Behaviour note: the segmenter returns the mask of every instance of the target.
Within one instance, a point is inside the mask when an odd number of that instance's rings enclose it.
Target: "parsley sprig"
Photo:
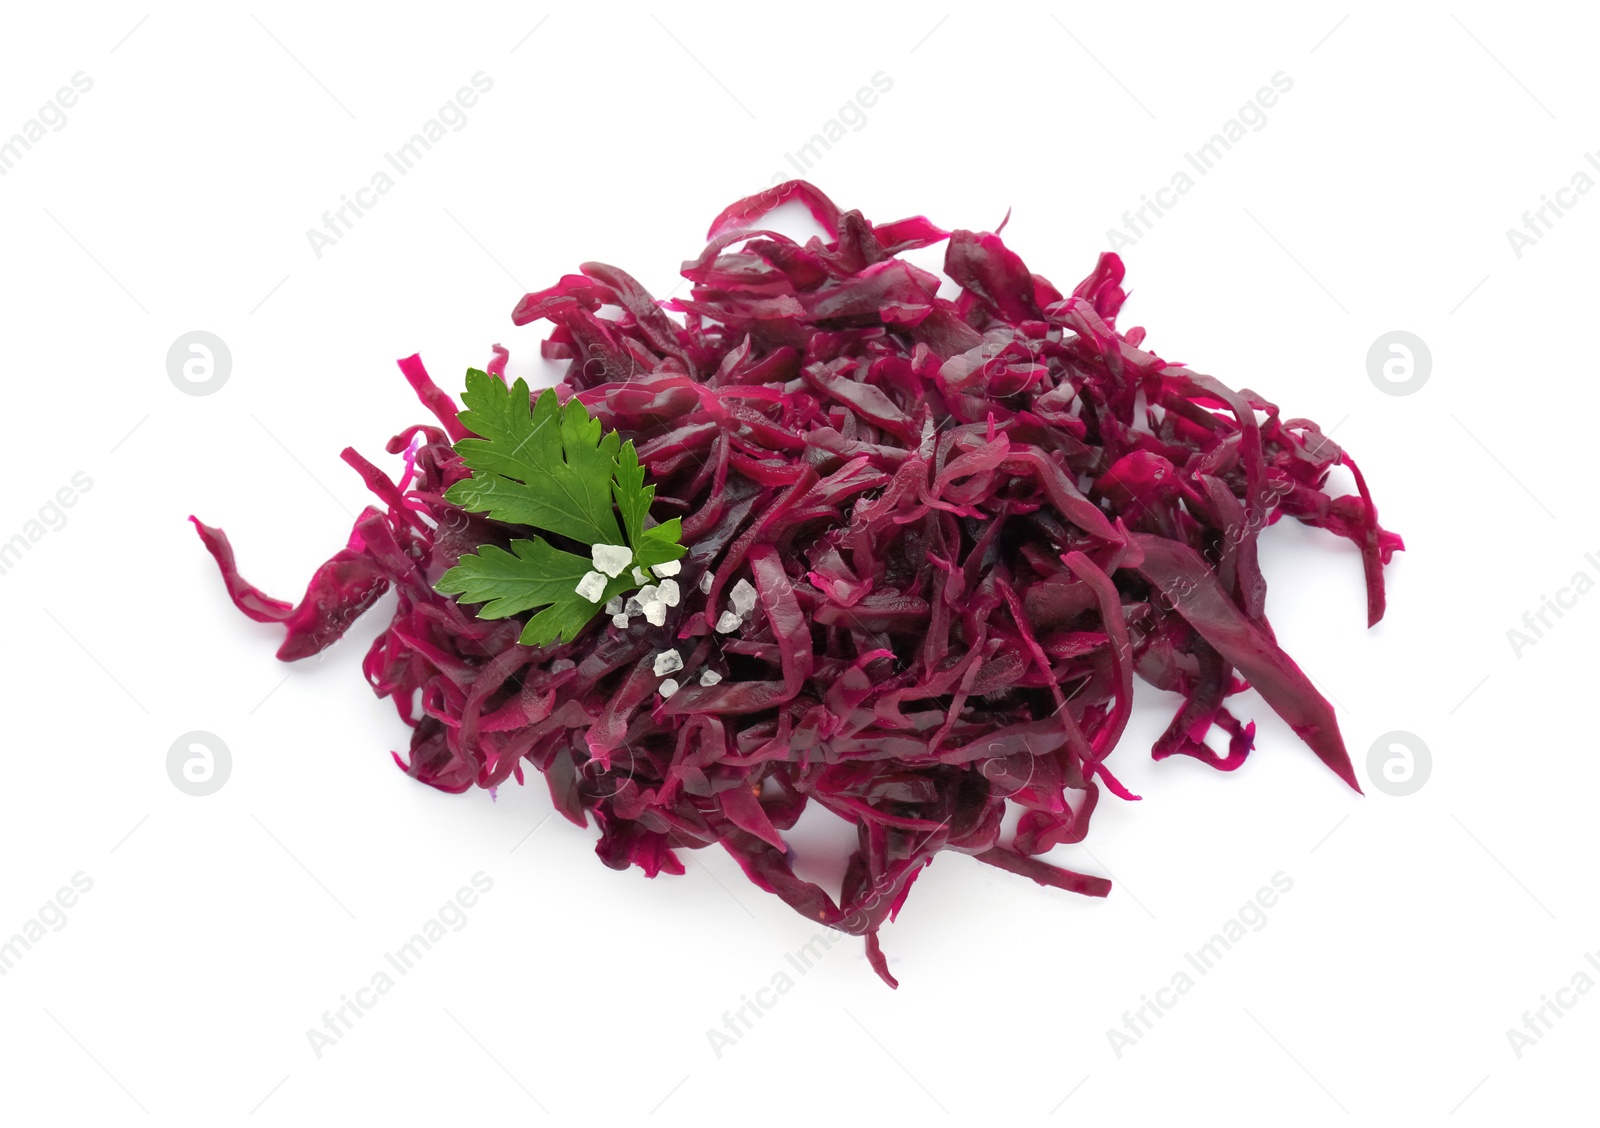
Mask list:
[[[464,556],[438,580],[435,590],[466,603],[481,603],[478,618],[500,619],[539,609],[526,624],[518,641],[529,646],[571,641],[607,602],[640,586],[633,572],[677,560],[685,554],[678,517],[646,528],[655,486],[648,486],[633,443],[605,430],[575,397],[562,408],[553,390],[544,390],[534,402],[523,379],[510,384],[481,370],[468,370],[460,422],[477,437],[459,439],[454,448],[473,473],[447,490],[445,501],[504,523],[556,534],[589,546],[627,545],[633,560],[615,577],[599,574],[606,581],[596,600],[579,590],[596,567],[592,560],[552,545],[536,534],[510,541],[510,551],[488,544]]]

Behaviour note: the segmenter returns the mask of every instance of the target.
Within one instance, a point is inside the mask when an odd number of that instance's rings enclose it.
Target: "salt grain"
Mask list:
[[[656,655],[653,666],[653,670],[656,676],[661,676],[675,672],[684,668],[684,662],[679,652],[675,649],[669,649]]]
[[[598,544],[591,547],[591,555],[595,568],[614,578],[621,575],[633,559],[633,552],[626,546]]]
[[[665,622],[667,608],[665,604],[657,600],[653,600],[643,605],[643,614],[649,624],[656,626],[662,626]]]
[[[712,686],[718,684],[722,679],[721,675],[709,668],[703,671],[699,679],[701,686]]]
[[[677,606],[680,600],[680,594],[679,587],[676,581],[671,579],[664,579],[657,587],[657,598],[669,606]]]
[[[668,678],[660,682],[659,691],[663,698],[668,698],[677,692],[680,687],[678,682],[674,679]]]
[[[746,580],[742,578],[733,585],[730,591],[730,599],[734,612],[741,618],[747,615],[754,609],[756,602],[756,589]]]
[[[577,584],[575,590],[587,600],[592,603],[599,603],[606,586],[606,576],[596,571],[588,571]]]
[[[716,631],[720,633],[730,633],[738,629],[742,621],[740,617],[732,612],[724,610],[715,625]]]
[[[674,560],[652,566],[651,571],[658,577],[669,577],[679,575],[682,565],[680,560]]]

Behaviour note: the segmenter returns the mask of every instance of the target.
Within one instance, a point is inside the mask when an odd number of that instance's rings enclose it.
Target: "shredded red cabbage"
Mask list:
[[[551,321],[542,356],[569,362],[559,397],[578,396],[604,425],[633,440],[657,492],[654,517],[683,519],[682,598],[663,627],[600,616],[572,643],[541,648],[518,645],[519,621],[481,621],[432,587],[463,553],[525,533],[446,504],[443,493],[468,473],[450,445],[466,431],[416,355],[399,367],[441,426],[413,426],[387,443],[406,465],[399,484],[349,448],[342,454],[378,497],[293,607],[242,580],[224,534],[194,521],[240,611],[287,627],[279,658],[299,659],[328,647],[389,586],[398,593],[393,619],[366,654],[364,674],[414,730],[403,770],[445,792],[496,786],[534,764],[563,816],[599,828],[598,856],[610,867],[682,874],[678,849],[721,844],[755,883],[813,921],[864,937],[873,968],[893,987],[877,934],[939,851],[954,850],[1048,886],[1104,897],[1110,883],[1039,860],[1054,845],[1082,841],[1102,786],[1133,799],[1105,765],[1129,718],[1134,675],[1185,699],[1153,756],[1186,755],[1231,772],[1251,753],[1255,727],[1230,713],[1225,699],[1252,685],[1328,767],[1359,791],[1331,707],[1273,639],[1256,548],[1261,529],[1286,515],[1354,541],[1365,562],[1369,625],[1384,613],[1383,567],[1403,542],[1384,529],[1356,465],[1313,423],[1142,349],[1144,329],[1117,330],[1124,264],[1109,252],[1069,295],[1034,273],[994,233],[944,232],[922,217],[875,225],[799,180],[731,205],[712,226],[708,248],[682,268],[691,296],[662,304],[621,269],[594,263],[517,303],[513,322]],[[839,897],[796,875],[783,836],[812,800],[857,827]],[[800,200],[830,234],[802,244],[751,224],[785,200]],[[938,296],[939,278],[896,256],[943,241],[954,301]],[[653,660],[668,647],[681,651],[683,688],[664,698]],[[716,630],[742,579],[756,595],[738,630]],[[1335,464],[1351,468],[1359,493],[1333,498],[1323,488]],[[1022,810],[1013,840],[1000,836],[1008,801]],[[487,370],[503,378],[508,351],[497,344]],[[1205,743],[1214,726],[1228,742],[1223,754]]]

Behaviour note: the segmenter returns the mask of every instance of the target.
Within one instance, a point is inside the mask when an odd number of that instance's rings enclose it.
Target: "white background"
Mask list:
[[[1600,992],[1586,996],[1519,1060],[1506,1035],[1600,950],[1594,883],[1593,653],[1600,597],[1585,597],[1519,658],[1505,634],[1600,551],[1590,515],[1597,193],[1517,258],[1505,236],[1597,150],[1592,14],[1575,5],[1066,6],[880,10],[867,4],[567,9],[268,3],[261,6],[9,6],[0,43],[0,137],[10,135],[79,70],[94,86],[0,181],[6,468],[0,541],[82,470],[94,485],[1,581],[7,726],[0,794],[0,940],[20,928],[79,870],[94,886],[0,981],[0,1116],[10,1123],[722,1122],[977,1118],[1106,1124],[1198,1115],[1229,1123],[1523,1123],[1588,1105]],[[393,363],[417,350],[446,389],[503,340],[518,372],[539,376],[539,327],[510,325],[515,300],[591,259],[619,264],[663,296],[723,205],[760,187],[878,71],[893,87],[809,174],[835,200],[880,221],[923,212],[944,226],[990,229],[1012,208],[1006,242],[1064,289],[1086,274],[1114,227],[1280,70],[1293,91],[1125,255],[1131,294],[1121,325],[1148,325],[1150,347],[1336,429],[1407,548],[1390,570],[1390,617],[1366,631],[1358,555],[1345,541],[1283,524],[1263,538],[1271,618],[1285,647],[1332,697],[1359,772],[1379,735],[1403,729],[1432,750],[1432,775],[1408,798],[1345,789],[1251,694],[1236,709],[1259,722],[1258,751],[1234,776],[1146,753],[1178,702],[1150,688],[1112,765],[1143,802],[1103,801],[1087,842],[1049,857],[1117,882],[1103,902],[1047,890],[952,854],[932,866],[883,940],[901,989],[885,989],[847,937],[719,1058],[706,1033],[781,970],[814,930],[709,850],[680,879],[604,869],[586,832],[554,817],[543,783],[450,797],[413,782],[389,760],[409,733],[358,672],[388,601],[321,659],[285,668],[271,657],[281,633],[235,613],[185,516],[226,527],[249,579],[288,599],[344,540],[365,490],[337,455],[349,443],[392,470],[383,441],[423,415]],[[306,1036],[479,870],[495,883],[454,932],[320,1060]],[[305,236],[479,70],[494,86],[416,169],[319,259]],[[1294,888],[1141,1042],[1117,1056],[1106,1036],[1279,870]],[[195,328],[227,341],[233,372],[216,395],[186,396],[167,379],[168,345]],[[195,728],[223,738],[234,765],[220,792],[195,799],[167,780],[168,746]],[[1429,343],[1433,374],[1416,395],[1390,396],[1367,378],[1367,348],[1395,328]]]

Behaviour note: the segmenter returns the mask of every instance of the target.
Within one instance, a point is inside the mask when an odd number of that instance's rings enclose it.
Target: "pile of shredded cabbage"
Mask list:
[[[468,474],[451,445],[468,432],[416,356],[400,367],[440,425],[411,426],[387,444],[405,463],[399,482],[349,448],[343,454],[378,497],[295,605],[271,598],[241,579],[224,534],[195,521],[240,611],[286,626],[285,661],[322,651],[389,588],[397,594],[392,620],[365,656],[366,678],[414,730],[402,768],[440,790],[494,787],[534,765],[563,816],[599,828],[598,854],[609,867],[682,874],[679,850],[721,845],[753,881],[811,920],[864,937],[873,968],[893,986],[877,933],[901,908],[916,876],[942,851],[955,851],[1050,886],[1103,897],[1111,884],[1041,860],[1055,845],[1082,841],[1102,789],[1133,799],[1106,766],[1128,720],[1135,676],[1184,699],[1153,751],[1233,771],[1252,751],[1254,727],[1231,714],[1225,699],[1252,686],[1330,769],[1358,787],[1330,706],[1273,639],[1256,547],[1262,529],[1286,515],[1355,542],[1364,560],[1370,624],[1384,612],[1383,567],[1403,543],[1384,529],[1356,465],[1316,425],[1143,349],[1143,329],[1118,330],[1123,263],[1111,253],[1068,295],[1034,273],[994,233],[944,232],[922,217],[875,225],[799,180],[731,205],[714,223],[707,248],[683,267],[691,295],[661,304],[621,269],[592,263],[517,304],[514,323],[552,322],[542,356],[569,363],[559,390],[634,444],[657,492],[652,517],[683,519],[681,597],[662,623],[600,615],[569,645],[519,646],[517,620],[483,621],[432,587],[461,554],[527,534],[445,503],[444,491]],[[784,835],[814,801],[857,829],[837,895],[797,876]],[[800,200],[829,234],[802,244],[754,224],[787,200]],[[953,299],[939,296],[940,278],[896,256],[943,241]],[[1349,467],[1359,493],[1332,498],[1323,488],[1334,465]],[[1001,836],[1008,803],[1022,810],[1014,836]],[[497,345],[487,370],[503,377],[508,352]]]

